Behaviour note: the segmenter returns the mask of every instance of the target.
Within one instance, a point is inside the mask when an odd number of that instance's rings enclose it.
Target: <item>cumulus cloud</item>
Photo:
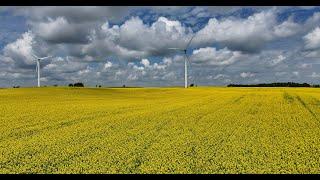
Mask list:
[[[216,80],[219,79],[224,79],[229,77],[231,76],[223,74],[219,74],[213,77],[211,76],[208,77],[211,78],[212,78]]]
[[[54,44],[65,43],[74,43],[72,44],[81,43],[87,43],[89,40],[89,34],[91,26],[91,24],[89,23],[77,24],[72,24],[67,21],[64,17],[59,17],[55,19],[48,18],[50,19],[46,22],[42,22],[32,23],[33,27],[33,31],[40,37],[44,40]]]
[[[141,19],[137,17],[133,17],[120,26],[120,31],[119,29],[120,36],[120,40],[119,44],[123,47],[133,50],[142,51],[148,51],[152,52],[156,54],[160,54],[164,52],[169,52],[168,47],[177,47],[182,48],[187,45],[187,41],[191,38],[191,34],[188,34],[188,28],[184,27],[179,21],[170,20],[164,17],[159,17],[158,20],[153,23],[149,26],[143,23]]]
[[[154,56],[161,56],[174,53],[174,51],[168,49],[168,47],[176,47],[183,48],[191,37],[191,32],[185,27],[178,21],[173,21],[163,17],[159,17],[158,20],[151,24],[150,26],[143,23],[143,21],[138,17],[132,17],[121,25],[116,25],[110,26],[109,23],[105,23],[91,33],[90,36],[91,42],[82,46],[81,52],[96,57],[100,57],[114,55],[126,59],[140,59],[141,57]]]
[[[304,50],[302,53],[305,57],[316,58],[320,57],[320,27],[317,27],[315,28],[309,32],[304,36],[303,35],[304,45]],[[319,20],[320,18],[320,13],[319,15]]]
[[[310,77],[313,78],[320,78],[320,73],[313,72]]]
[[[297,23],[294,22],[292,17],[289,18],[289,19],[274,27],[274,35],[277,37],[288,37],[297,34],[301,29],[301,25]]]
[[[150,63],[148,59],[143,59],[141,60],[141,64],[142,64],[146,67],[147,67],[151,64]]]
[[[297,71],[293,71],[292,74],[296,76],[299,76],[301,74]]]
[[[27,32],[23,34],[22,33],[22,37],[16,40],[16,41],[5,46],[3,51],[6,58],[5,58],[1,60],[5,60],[9,62],[13,62],[15,64],[19,66],[27,66],[35,63],[34,60],[34,58],[32,56],[33,50],[34,36],[31,32]]]
[[[255,76],[255,73],[247,72],[244,72],[240,73],[240,76],[243,78],[250,78]]]
[[[287,58],[283,55],[281,54],[271,60],[270,63],[271,65],[275,65],[285,60]]]
[[[229,17],[219,20],[215,18],[211,18],[206,26],[198,32],[195,40],[197,44],[211,44],[214,42],[221,43],[233,50],[238,50],[248,52],[256,52],[262,49],[264,45],[268,42],[276,39],[281,37],[285,37],[293,35],[297,33],[300,27],[299,25],[295,23],[290,19],[280,24],[278,24],[276,17],[277,17],[276,12],[273,8],[269,10],[263,11],[252,15],[245,19],[232,17]]]
[[[283,76],[289,73],[285,72],[275,72],[275,76]]]
[[[99,6],[73,6],[75,7],[69,6],[44,6],[40,7],[12,7],[11,9],[18,15],[22,15],[27,16],[30,20],[35,21],[41,21],[45,20],[49,17],[55,19],[59,17],[65,17],[67,21],[77,23],[97,21],[102,21],[108,19],[109,21],[116,22],[122,21],[127,15],[129,15],[132,10],[137,9],[134,7],[129,7],[103,6],[105,7]]]
[[[299,65],[298,64],[298,68],[304,69],[308,69],[312,68],[312,64],[307,63],[303,63]]]
[[[240,59],[244,57],[244,56],[241,52],[237,51],[232,51],[226,48],[218,50],[215,48],[209,47],[205,47],[207,48],[202,48],[194,50],[191,57],[192,62],[197,63],[204,63],[204,64],[220,66],[225,65],[229,65]]]
[[[142,59],[138,64],[134,62],[129,62],[125,70],[116,72],[116,76],[120,77],[121,76],[125,75],[127,76],[129,81],[133,82],[144,81],[147,79],[157,81],[170,80],[175,80],[177,77],[177,73],[175,69],[171,66],[171,61],[173,61],[169,58],[163,58],[162,61],[158,62],[150,62],[150,60],[146,59]]]
[[[112,63],[108,61],[108,62],[104,64],[104,69],[108,69],[111,68],[113,64]]]
[[[303,37],[305,42],[305,45],[306,49],[312,49],[310,50],[316,49],[320,49],[320,27],[316,27],[315,29]]]
[[[43,67],[44,70],[49,72],[62,73],[74,73],[83,70],[87,67],[87,63],[80,62],[76,61],[74,61],[74,58],[68,58],[70,57],[64,58],[60,57],[56,57],[52,59],[51,63]]]

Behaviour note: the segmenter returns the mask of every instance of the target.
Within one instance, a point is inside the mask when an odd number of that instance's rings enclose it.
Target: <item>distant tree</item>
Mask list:
[[[56,87],[59,85],[55,84],[52,86]]]
[[[303,83],[302,86],[305,87],[310,87],[310,85],[306,83]]]
[[[194,87],[194,84],[190,84],[190,87]]]
[[[99,85],[99,88],[101,88],[101,85]]]
[[[303,84],[291,82],[286,82],[288,83],[272,83],[266,84],[268,83],[258,84],[230,84],[226,86],[228,87],[311,87],[310,84],[306,83],[301,83]]]
[[[67,86],[71,87],[75,86],[71,83]]]
[[[73,86],[76,87],[84,87],[84,84],[80,82],[75,83]]]
[[[20,88],[20,86],[13,86],[13,88]]]
[[[125,85],[121,86],[124,88],[127,86]]]
[[[98,87],[98,85],[97,85],[94,87]]]

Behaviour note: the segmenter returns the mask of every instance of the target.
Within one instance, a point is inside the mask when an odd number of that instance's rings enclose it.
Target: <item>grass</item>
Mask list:
[[[219,88],[202,87],[189,89],[173,88],[34,88],[0,89],[0,173],[320,173],[320,119],[320,89],[303,88]]]

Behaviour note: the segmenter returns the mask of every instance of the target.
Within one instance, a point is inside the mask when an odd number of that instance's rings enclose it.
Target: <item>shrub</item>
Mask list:
[[[77,87],[84,87],[84,84],[80,82],[76,83],[72,86]]]

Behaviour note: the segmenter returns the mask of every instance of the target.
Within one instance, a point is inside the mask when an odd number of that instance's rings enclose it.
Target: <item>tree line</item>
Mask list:
[[[314,87],[319,88],[320,86],[320,85],[311,85],[307,83],[303,83],[287,82],[281,82],[277,83],[269,83],[253,84],[230,84],[226,86],[229,87]]]

